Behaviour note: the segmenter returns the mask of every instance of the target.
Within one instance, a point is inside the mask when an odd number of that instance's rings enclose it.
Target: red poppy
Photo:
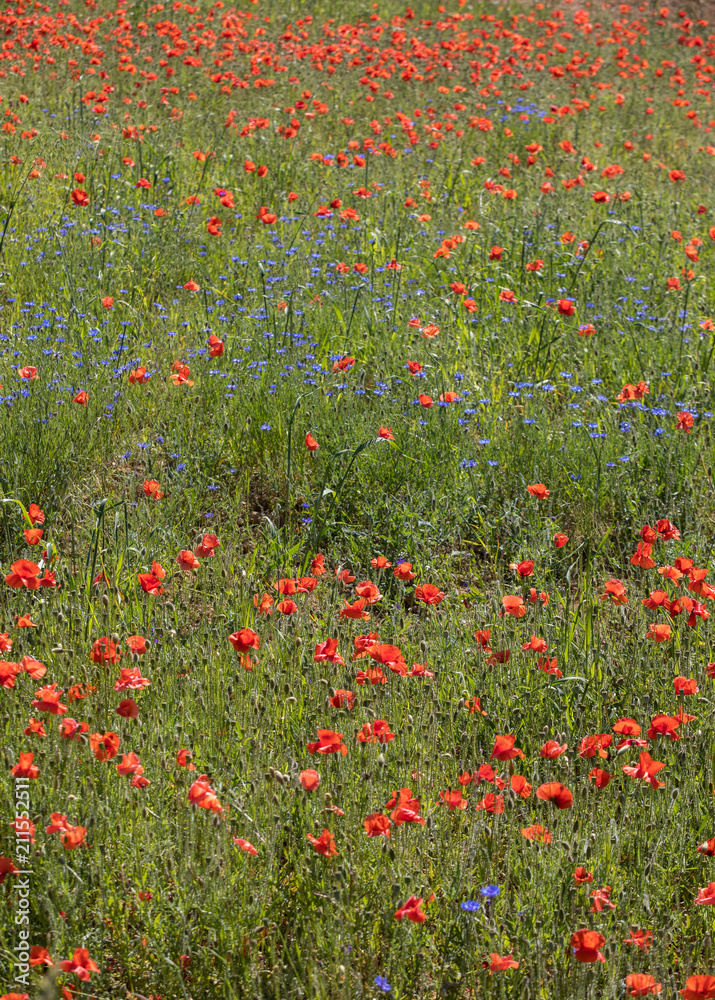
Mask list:
[[[467,808],[468,802],[463,796],[461,789],[453,790],[441,791],[440,796],[441,802],[437,804],[447,806],[450,812],[457,810],[463,810]]]
[[[140,573],[138,576],[138,580],[143,591],[153,596],[160,596],[163,592],[163,588],[160,580],[154,573]]]
[[[375,723],[365,723],[357,735],[358,742],[365,743],[379,743],[384,744],[395,739],[395,734],[390,731],[388,723],[383,720],[375,720]]]
[[[491,961],[488,967],[489,972],[504,971],[510,969],[515,969],[519,967],[519,962],[513,959],[513,955],[500,956],[496,953],[490,953],[489,957]]]
[[[393,572],[394,577],[405,582],[412,580],[416,574],[412,572],[412,563],[406,562],[401,562],[396,567]]]
[[[529,493],[539,499],[544,499],[550,497],[550,492],[543,483],[538,483],[536,484],[528,485],[527,489]]]
[[[626,995],[635,997],[644,996],[651,994],[659,994],[662,990],[662,984],[656,982],[652,975],[644,973],[632,973],[627,975],[625,980],[626,986]]]
[[[648,752],[645,751],[640,754],[639,764],[635,766],[624,765],[622,769],[626,775],[637,780],[641,779],[655,789],[663,787],[665,783],[658,780],[656,776],[659,771],[665,767],[665,763],[653,760]]]
[[[627,603],[628,599],[626,595],[626,588],[622,581],[615,579],[608,579],[605,584],[605,593],[601,596],[601,600],[609,600],[618,605],[622,605]]]
[[[684,1000],[713,1000],[715,997],[715,976],[704,974],[687,977],[685,987],[679,991]]]
[[[584,867],[578,865],[573,874],[574,881],[576,885],[588,884],[593,882],[593,874]]]
[[[520,775],[512,775],[510,778],[510,786],[516,795],[524,799],[531,797],[532,785],[528,782],[526,778]]]
[[[715,882],[709,882],[706,887],[698,889],[698,895],[694,901],[696,905],[715,905]]]
[[[317,451],[320,447],[318,443],[311,433],[307,432],[305,436],[305,445],[308,450],[312,452]]]
[[[87,207],[89,203],[89,195],[85,190],[78,188],[71,192],[71,199],[76,206],[83,207]]]
[[[526,608],[522,597],[517,595],[506,595],[502,597],[503,612],[508,615],[515,618],[522,618],[526,613]]]
[[[58,687],[57,683],[53,683],[52,685],[43,687],[35,692],[35,698],[32,702],[32,706],[41,712],[45,712],[55,715],[64,715],[67,711],[67,706],[61,703],[60,700],[63,690]]]
[[[588,775],[589,780],[599,789],[607,787],[613,776],[608,772],[600,768],[594,768]]]
[[[522,750],[515,746],[516,736],[512,734],[506,735],[497,735],[491,757],[498,760],[503,761],[513,760],[518,756],[525,760],[525,756]]]
[[[552,802],[560,809],[564,809],[571,808],[573,804],[573,795],[561,782],[550,782],[542,785],[537,789],[536,796],[543,801]]]
[[[5,581],[8,586],[16,588],[24,588],[32,590],[40,588],[40,582],[38,578],[41,572],[40,568],[33,561],[22,559],[10,565],[11,573],[5,577]]]
[[[605,961],[604,957],[599,949],[604,945],[605,939],[599,932],[586,929],[580,929],[573,934],[570,942],[573,953],[577,961],[585,963],[601,962]]]
[[[422,923],[428,918],[421,908],[423,904],[423,897],[418,897],[412,896],[394,913],[394,918],[399,921],[407,919],[415,923]]]
[[[251,649],[259,649],[260,645],[260,637],[251,629],[246,627],[228,636],[229,641],[236,651],[240,653],[246,653]]]
[[[62,971],[75,974],[81,980],[86,982],[90,980],[91,973],[100,971],[98,965],[90,958],[88,950],[83,948],[79,948],[74,951],[72,959],[59,962],[59,966]]]
[[[363,825],[368,837],[374,837],[381,836],[390,837],[390,828],[392,824],[390,818],[382,813],[372,813],[363,820]]]
[[[520,830],[521,834],[525,839],[537,842],[549,844],[552,843],[552,834],[544,827],[539,824],[534,824],[531,826]]]
[[[445,595],[437,586],[430,584],[417,586],[415,590],[415,599],[429,605],[438,605],[444,599]]]
[[[40,773],[38,766],[33,765],[34,753],[30,752],[20,752],[18,759],[18,763],[12,767],[10,772],[13,777],[32,779],[37,779]]]
[[[239,846],[242,851],[247,853],[252,856],[259,854],[257,850],[249,841],[239,837],[237,838],[233,838],[233,842]]]
[[[568,749],[567,744],[559,745],[556,740],[551,739],[544,743],[539,752],[539,756],[549,759],[556,759],[564,753]]]
[[[307,834],[307,838],[316,852],[326,857],[335,856],[339,853],[332,833],[326,828],[324,828],[320,838],[316,838],[309,833]]]
[[[361,598],[355,601],[352,605],[345,599],[344,606],[340,612],[340,617],[343,618],[358,620],[370,620],[370,615],[364,609],[367,602]]]
[[[119,750],[120,738],[116,733],[110,731],[103,734],[99,732],[91,734],[89,738],[90,747],[96,759],[101,761],[105,761],[115,757]]]
[[[316,791],[320,784],[320,775],[315,769],[307,769],[300,772],[299,777],[300,784],[306,791]]]
[[[503,793],[497,796],[495,793],[489,792],[476,804],[476,811],[484,811],[490,814],[499,814],[503,813],[505,806]]]
[[[307,744],[307,749],[309,753],[313,754],[317,753],[323,755],[341,753],[344,757],[347,753],[347,747],[342,742],[343,734],[334,732],[326,729],[317,729],[318,741]]]

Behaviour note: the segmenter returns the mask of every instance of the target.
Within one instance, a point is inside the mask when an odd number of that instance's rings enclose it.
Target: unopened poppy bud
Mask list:
[[[252,423],[252,418],[253,417],[249,416],[246,421],[246,425],[249,429]]]
[[[109,599],[107,595],[106,594],[102,594],[102,599],[101,597],[102,604],[106,609],[109,605]]]
[[[280,804],[280,800],[278,796],[274,793],[273,797],[272,795],[272,800],[273,804],[278,805]]]
[[[111,637],[111,641],[116,644],[120,643],[120,638],[119,634],[115,632],[116,633],[112,633]]]
[[[300,636],[296,636],[295,640],[295,644],[297,648],[301,648],[303,644],[302,638]]]
[[[332,801],[332,795],[330,792],[326,792],[324,796],[324,801],[325,799],[326,804],[330,804]]]
[[[378,765],[382,766],[386,766],[386,761],[384,756],[382,753],[378,756],[377,761]]]

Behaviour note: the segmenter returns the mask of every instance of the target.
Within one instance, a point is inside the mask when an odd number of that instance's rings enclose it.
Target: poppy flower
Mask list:
[[[113,664],[117,663],[121,656],[121,651],[115,643],[105,636],[96,640],[93,644],[90,654],[91,661],[97,664],[109,663]]]
[[[34,753],[30,752],[20,752],[18,759],[18,763],[11,768],[11,773],[13,777],[32,779],[36,779],[40,773],[39,768],[33,764]]]
[[[223,812],[223,808],[209,782],[207,774],[203,774],[193,782],[188,793],[188,800],[190,804],[195,805],[199,808],[213,812],[215,814],[219,814]]]
[[[671,638],[671,629],[668,624],[656,623],[649,626],[646,639],[657,642],[668,642]]]
[[[129,384],[144,384],[149,381],[150,376],[147,374],[147,370],[145,366],[141,366],[136,369],[131,370],[128,378]]]
[[[537,664],[539,670],[547,674],[559,678],[564,675],[557,665],[557,660],[556,656],[551,659],[547,656],[545,657],[539,657]]]
[[[71,196],[72,202],[79,207],[87,207],[89,204],[89,194],[83,189],[78,188],[72,191]]]
[[[143,490],[145,495],[159,501],[164,495],[161,489],[159,482],[155,480],[148,480],[144,479]]]
[[[414,822],[425,826],[426,820],[420,816],[421,804],[419,798],[413,798],[412,793],[410,788],[404,787],[399,792],[395,791],[390,799],[386,804],[385,808],[392,809],[391,818],[395,825],[399,826],[407,822]]]
[[[338,852],[334,837],[328,829],[324,828],[320,838],[316,838],[309,833],[307,837],[316,852],[326,857],[337,856]]]
[[[359,742],[366,743],[379,743],[384,744],[395,739],[395,734],[390,731],[388,723],[383,720],[375,720],[372,724],[368,723],[364,723],[356,738]]]
[[[438,605],[445,598],[445,593],[441,592],[438,587],[432,584],[424,584],[426,585],[417,586],[415,590],[415,599],[420,601],[428,605]]]
[[[43,529],[37,528],[29,528],[24,530],[23,534],[28,545],[35,545],[39,544],[43,536]]]
[[[387,678],[380,668],[369,666],[366,671],[358,670],[356,677],[356,683],[361,686],[368,684],[372,685],[387,684]]]
[[[370,646],[367,651],[370,658],[383,666],[386,666],[393,672],[403,676],[407,673],[407,667],[402,652],[398,647],[391,644],[382,644],[378,643]]]
[[[552,843],[552,835],[547,829],[539,824],[534,824],[531,826],[520,830],[521,835],[526,839],[537,842],[549,844]]]
[[[605,960],[599,949],[604,945],[605,939],[599,932],[586,929],[580,929],[572,935],[570,943],[574,956],[576,960],[583,963],[604,962]]]
[[[656,776],[665,765],[663,762],[653,760],[648,752],[644,751],[640,755],[639,764],[635,766],[624,765],[622,769],[625,775],[637,780],[640,779],[649,784],[656,790],[659,788],[664,787],[665,783],[658,780]]]
[[[437,804],[447,806],[450,812],[457,810],[463,810],[467,808],[468,802],[463,796],[461,789],[443,791],[439,792],[441,801]]]
[[[468,710],[470,715],[479,713],[486,717],[487,713],[481,706],[481,700],[479,696],[474,696],[466,700],[465,706]],[[409,674],[411,675],[415,675],[415,669]],[[415,663],[414,667],[422,666]]]
[[[323,755],[337,753],[341,753],[344,757],[347,753],[347,747],[342,742],[343,734],[324,729],[317,729],[318,741],[307,744],[307,749],[309,753],[313,754],[317,753]]]
[[[12,874],[19,873],[19,870],[7,856],[0,856],[0,886],[4,883],[5,879],[8,874]],[[26,993],[25,996],[29,996]]]
[[[578,865],[573,874],[574,881],[576,885],[588,884],[593,882],[593,874],[584,867]]]
[[[511,775],[510,780],[510,786],[516,795],[524,799],[530,798],[532,786],[522,775]]]
[[[515,746],[516,736],[512,734],[506,735],[497,735],[492,753],[491,758],[503,761],[513,760],[518,756],[525,760],[525,756],[522,750]]]
[[[423,904],[423,897],[418,897],[412,896],[394,913],[394,919],[401,921],[407,919],[415,923],[422,923],[428,918],[421,908]]]
[[[392,567],[392,563],[391,563],[383,556],[380,556],[371,558],[371,566],[376,569],[387,569]]]
[[[338,655],[337,650],[338,638],[333,639],[331,638],[316,644],[314,654],[314,662],[322,662],[327,661],[339,665],[344,665],[345,661]]]
[[[153,596],[160,596],[163,592],[163,588],[160,580],[154,573],[141,573],[137,575],[139,583],[143,591]]]
[[[690,696],[698,693],[699,689],[697,685],[697,681],[693,678],[686,678],[678,675],[673,682],[676,695]]]
[[[622,581],[615,579],[608,579],[605,584],[605,591],[601,598],[602,601],[609,600],[618,605],[622,605],[628,603],[628,599],[626,595],[626,588]]]
[[[429,408],[433,406],[433,401],[432,397],[427,394],[422,393],[418,397],[419,403],[425,408]]]
[[[706,856],[715,856],[715,838],[711,838],[711,839],[699,845],[697,849],[698,852]]]
[[[524,560],[516,564],[510,564],[510,568],[516,570],[520,577],[525,578],[529,577],[533,575],[534,564],[534,560]]]
[[[176,562],[182,571],[188,573],[199,569],[200,565],[199,561],[194,554],[192,550],[181,550],[177,557]]]
[[[36,720],[33,718],[29,718],[27,726],[24,731],[24,735],[36,735],[40,737],[45,737],[48,735],[44,728],[43,720]]]
[[[138,717],[139,713],[139,708],[136,702],[132,698],[128,698],[121,701],[114,712],[124,718],[134,719]]]
[[[116,733],[110,731],[103,734],[99,732],[91,734],[89,738],[90,747],[96,759],[101,761],[105,761],[115,757],[119,750],[120,738]]]
[[[308,791],[314,791],[320,786],[320,774],[315,769],[307,769],[300,772],[299,779],[301,786]]]
[[[312,452],[317,451],[320,447],[313,435],[308,432],[305,436],[305,445],[308,450]]]
[[[64,690],[58,687],[57,682],[41,688],[35,692],[35,698],[31,703],[34,708],[41,712],[45,712],[55,715],[63,715],[68,711],[67,706],[61,703],[60,698]]]
[[[639,542],[637,546],[637,551],[631,558],[631,564],[640,567],[644,569],[651,568],[655,565],[654,561],[651,557],[652,547],[652,543],[643,542]]]
[[[147,649],[146,639],[144,637],[137,635],[128,636],[126,641],[131,653],[135,654],[138,656],[143,655]]]
[[[590,894],[592,901],[592,905],[589,912],[594,913],[601,912],[605,909],[615,909],[617,905],[610,901],[610,897],[612,890],[610,886],[605,886],[599,889],[594,889]]]
[[[515,618],[522,618],[526,613],[526,609],[523,598],[517,595],[506,595],[501,598],[503,609],[503,613]]]
[[[260,646],[260,638],[251,628],[244,628],[239,631],[229,635],[229,641],[236,651],[240,653],[247,653],[251,649],[258,649]]]
[[[176,762],[178,766],[187,768],[187,770],[192,771],[196,769],[194,764],[190,762],[191,751],[185,748],[181,748],[177,753]]]
[[[87,406],[89,398],[89,394],[85,391],[79,391],[73,398],[73,402],[77,404]]]
[[[29,963],[31,967],[41,966],[44,965],[51,966],[54,964],[47,948],[39,945],[33,945],[30,950],[30,954]]]
[[[68,740],[80,740],[81,735],[89,731],[89,725],[85,722],[80,723],[72,718],[67,717],[61,720],[58,727],[61,737]]]
[[[366,601],[368,605],[374,604],[381,600],[383,596],[375,584],[369,581],[364,581],[357,584],[355,588],[355,592]]]
[[[697,905],[715,905],[715,882],[709,882],[706,887],[698,889],[698,894],[694,902]]]
[[[559,745],[556,740],[551,739],[544,743],[539,752],[539,756],[548,759],[556,759],[559,757],[568,749],[567,744]]]
[[[588,775],[589,780],[599,789],[607,787],[613,776],[608,772],[600,768],[594,768]]]
[[[542,638],[532,635],[529,642],[522,645],[522,651],[533,651],[543,653],[547,651],[548,647],[546,641]]]
[[[133,690],[142,689],[150,686],[150,679],[142,677],[140,667],[133,667],[131,668],[122,668],[120,671],[120,678],[115,682],[114,689],[117,692],[128,690]]]
[[[390,818],[382,813],[372,813],[363,820],[363,825],[368,837],[375,837],[379,836],[390,837],[390,828],[392,825]]]
[[[344,689],[336,689],[334,694],[330,698],[330,703],[332,707],[339,708],[346,708],[349,710],[353,709],[355,696],[352,691]]]
[[[669,520],[664,518],[665,519],[659,519],[656,523],[656,530],[663,541],[680,540],[680,534],[678,530]]]
[[[610,734],[597,734],[582,738],[579,749],[579,756],[583,758],[588,759],[597,755],[603,759],[607,759],[608,755],[607,749],[612,743],[613,739]]]
[[[626,994],[633,997],[644,996],[651,994],[659,994],[662,990],[662,984],[656,982],[652,975],[643,973],[632,973],[627,975],[625,980],[626,988]]]
[[[15,588],[24,588],[32,590],[40,588],[40,582],[38,578],[41,572],[40,568],[33,561],[22,559],[10,565],[11,573],[5,577],[5,581],[8,586]]]
[[[74,951],[72,959],[59,962],[59,967],[63,972],[75,974],[81,980],[86,982],[90,980],[91,973],[100,971],[98,965],[90,958],[88,950],[83,948],[79,948]]]
[[[685,987],[679,991],[684,1000],[713,1000],[715,997],[715,976],[704,974],[687,977]]]
[[[343,618],[358,620],[370,620],[370,615],[364,609],[367,602],[362,598],[355,601],[352,605],[345,599],[344,606],[340,612],[340,617]]]
[[[534,496],[539,499],[544,499],[550,497],[550,492],[543,483],[538,483],[536,484],[528,485],[527,489],[530,495]]]
[[[510,969],[515,969],[519,967],[519,962],[514,960],[512,955],[500,956],[496,953],[490,953],[489,957],[491,961],[488,967],[489,972],[504,971]]]
[[[416,574],[412,571],[412,563],[406,562],[400,562],[395,568],[393,572],[393,577],[407,583],[414,578]]]
[[[490,814],[500,814],[504,812],[505,805],[503,793],[497,796],[495,793],[489,792],[476,804],[476,811],[484,811]]]
[[[247,853],[252,856],[259,854],[257,850],[249,841],[239,837],[237,838],[233,838],[233,842],[239,846],[242,851]]]
[[[674,741],[678,741],[681,737],[676,731],[682,721],[676,717],[663,714],[659,714],[653,717],[649,728],[646,734],[649,739],[654,739],[660,736],[667,736]]]
[[[536,797],[544,801],[551,801],[560,809],[564,809],[571,808],[573,804],[573,795],[561,782],[550,782],[542,785],[537,789]]]

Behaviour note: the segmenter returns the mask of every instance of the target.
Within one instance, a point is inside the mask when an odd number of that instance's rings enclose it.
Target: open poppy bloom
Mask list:
[[[11,564],[11,572],[5,577],[5,581],[8,586],[15,588],[24,588],[32,590],[40,588],[40,582],[39,578],[41,571],[38,565],[31,561],[23,559]]]
[[[604,957],[599,949],[604,945],[605,939],[599,932],[586,929],[580,929],[573,934],[570,942],[573,953],[576,960],[583,963],[604,962]]]
[[[550,832],[539,824],[534,824],[531,826],[520,830],[521,834],[525,839],[537,842],[548,844],[552,843],[552,836]]]
[[[188,793],[188,800],[190,804],[195,805],[199,808],[210,811],[215,814],[221,814],[223,809],[214,790],[211,786],[207,775],[203,774],[193,782]]]
[[[119,735],[111,731],[103,734],[99,732],[91,734],[89,739],[90,747],[96,759],[101,761],[105,761],[115,757],[119,750],[120,740]]]
[[[544,499],[550,497],[550,492],[543,483],[539,483],[526,486],[530,495],[534,496],[539,499]]]
[[[382,644],[378,643],[370,646],[367,651],[370,658],[383,666],[386,666],[393,672],[403,676],[407,675],[407,666],[402,653],[399,648],[391,644]]]
[[[548,740],[541,748],[539,752],[539,756],[549,759],[556,759],[562,755],[568,748],[567,744],[559,745],[557,741],[553,740]]]
[[[236,651],[240,653],[246,653],[251,649],[258,649],[260,645],[260,637],[251,629],[247,627],[229,635],[229,641]]]
[[[584,867],[579,865],[575,870],[573,874],[574,881],[576,885],[588,884],[593,882],[593,874]]]
[[[524,799],[531,797],[532,785],[528,782],[526,778],[520,775],[511,775],[510,780],[510,786],[513,792],[518,796]]]
[[[439,588],[431,584],[424,584],[426,585],[417,586],[415,590],[415,599],[429,605],[438,605],[444,599],[445,595]]]
[[[367,743],[379,743],[384,744],[395,739],[395,734],[390,731],[388,723],[383,720],[375,720],[375,723],[365,723],[357,735],[358,742]]]
[[[513,959],[513,955],[500,956],[496,953],[490,953],[489,957],[491,961],[487,966],[486,961],[484,964],[490,972],[504,971],[510,969],[515,969],[519,967],[519,962]]]
[[[20,778],[35,779],[39,777],[40,772],[38,767],[33,764],[34,757],[34,753],[30,752],[20,752],[18,759],[18,763],[12,767],[10,772],[13,777]]]
[[[502,597],[503,613],[515,618],[522,618],[526,613],[526,608],[522,597],[517,595],[506,595]]]
[[[421,808],[420,799],[412,797],[412,793],[410,788],[402,788],[399,792],[395,791],[390,799],[386,804],[385,808],[392,809],[391,818],[395,826],[399,826],[407,822],[414,822],[425,826],[426,820],[419,815]]]
[[[393,572],[393,576],[397,579],[407,582],[413,579],[416,575],[412,570],[412,563],[406,562],[402,562],[396,566]]]
[[[637,780],[640,779],[649,784],[655,789],[664,787],[665,782],[660,782],[655,775],[666,765],[662,762],[653,760],[648,752],[643,751],[640,755],[639,765],[634,766],[624,765],[622,769],[626,775]]]
[[[437,804],[447,806],[450,812],[457,810],[463,810],[467,808],[468,802],[463,796],[461,789],[453,790],[441,791],[440,796],[441,802]]]
[[[324,828],[320,838],[314,838],[311,834],[307,834],[307,838],[310,842],[317,853],[327,857],[337,855],[338,851],[333,834],[326,828]]]
[[[59,966],[62,971],[75,974],[81,981],[89,982],[91,973],[100,971],[98,965],[90,958],[88,950],[83,948],[79,948],[74,951],[72,959],[59,962]]]
[[[513,760],[518,756],[525,760],[525,756],[522,750],[515,746],[516,736],[512,734],[506,735],[497,735],[491,757],[498,760],[503,761]]]
[[[503,794],[496,795],[495,793],[489,791],[476,805],[476,812],[484,811],[490,814],[500,814],[504,812],[505,805]]]
[[[242,851],[250,855],[254,856],[258,854],[257,849],[247,840],[243,838],[237,837],[238,838],[233,838],[233,842],[239,846]]]
[[[715,882],[710,882],[706,887],[698,889],[698,893],[697,897],[694,901],[696,905],[715,905]]]
[[[394,913],[394,918],[399,921],[406,919],[417,924],[426,921],[427,917],[421,908],[423,904],[423,897],[418,897],[412,896]]]
[[[713,1000],[715,997],[715,976],[709,975],[696,975],[687,978],[684,988],[679,991],[684,1000]]]
[[[363,820],[363,825],[368,837],[373,837],[382,836],[389,837],[392,824],[390,818],[382,813],[372,813]]]
[[[326,729],[317,730],[318,740],[312,743],[307,744],[308,753],[326,755],[336,753],[340,753],[344,756],[348,753],[347,748],[342,741],[343,734],[334,732]]]
[[[543,801],[552,802],[560,809],[565,809],[570,808],[573,804],[573,795],[566,786],[559,782],[550,782],[542,785],[537,789],[536,796]]]
[[[659,994],[662,990],[662,984],[656,982],[652,975],[643,973],[632,973],[627,975],[625,980],[626,986],[626,995],[635,997],[644,996],[651,994]]]

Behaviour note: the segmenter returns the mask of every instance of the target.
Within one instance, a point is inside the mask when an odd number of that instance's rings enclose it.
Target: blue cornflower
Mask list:
[[[380,988],[384,992],[391,992],[391,986],[388,982],[386,978],[378,975],[374,980],[374,984]]]
[[[271,429],[271,425],[269,424],[262,424],[260,429],[264,431],[270,431]]]
[[[473,900],[469,900],[461,903],[461,909],[465,911],[470,913],[477,912],[481,907],[481,902]]]
[[[494,884],[490,884],[480,890],[480,894],[486,899],[491,900],[495,898],[500,895],[501,891],[500,887]]]

